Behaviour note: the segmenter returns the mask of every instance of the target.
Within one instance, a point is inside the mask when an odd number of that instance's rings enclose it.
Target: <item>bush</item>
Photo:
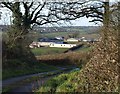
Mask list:
[[[3,63],[3,68],[14,68],[15,69],[19,67],[24,67],[24,65],[27,65],[25,63],[20,61],[16,59],[10,59],[6,61],[6,65],[4,64]]]
[[[74,79],[74,78],[78,73],[78,71],[74,72],[69,73],[71,74],[62,74],[47,81],[38,91],[39,92],[55,92],[53,93],[58,92],[70,92],[74,91],[78,84],[77,83],[76,81],[76,83],[72,83],[72,82]],[[77,80],[77,78],[75,79]]]
[[[75,92],[75,91],[79,84],[79,78],[77,78],[77,77],[79,73],[78,69],[77,71],[72,72],[68,74],[66,75],[68,75],[68,79],[56,88],[56,92]]]
[[[57,76],[59,77],[55,77],[47,81],[43,86],[44,87],[42,87],[37,91],[40,92],[55,92],[57,87],[64,83],[64,82],[68,80],[68,74],[63,74],[61,75]]]
[[[71,52],[65,53],[54,55],[47,55],[37,56],[37,60],[39,60],[41,62],[51,65],[62,65],[60,66],[69,65],[73,65],[82,67],[89,61],[92,56],[92,52],[90,51],[86,52],[83,51],[79,52]]]

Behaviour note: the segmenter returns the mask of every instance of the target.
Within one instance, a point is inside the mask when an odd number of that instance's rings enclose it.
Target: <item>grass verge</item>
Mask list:
[[[53,54],[57,54],[62,53],[68,49],[66,48],[56,48],[44,47],[40,47],[42,48],[38,48],[32,49],[32,53],[33,52],[35,56],[44,55]]]
[[[14,67],[11,67],[3,69],[2,74],[2,79],[12,78],[13,77],[20,76],[24,75],[37,73],[50,71],[54,70],[58,70],[57,69],[55,66],[49,65],[42,63],[37,63],[30,67],[31,66],[26,66],[28,65],[24,63],[24,64],[21,62],[22,65],[18,65],[17,67],[12,66]],[[11,64],[14,65],[12,63],[15,63],[15,66],[20,63],[16,62],[12,62]]]
[[[70,81],[74,80],[75,75],[76,75],[80,72],[77,70],[75,71],[73,71],[68,74],[66,73],[67,74],[64,73],[49,80],[41,87],[35,92],[37,94],[41,92],[53,93],[58,92],[64,92],[64,90],[64,88],[65,90],[67,87],[67,91],[66,89],[65,91],[71,92],[73,92],[76,87],[78,84],[77,85],[78,78],[76,78],[76,83],[71,83]]]

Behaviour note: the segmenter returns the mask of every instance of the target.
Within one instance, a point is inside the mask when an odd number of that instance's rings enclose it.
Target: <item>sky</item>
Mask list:
[[[81,18],[74,20],[71,21],[71,24],[66,22],[65,24],[62,20],[61,23],[64,23],[60,25],[67,26],[98,26],[99,24],[99,26],[103,24],[101,23],[96,24],[92,22],[88,22],[91,20],[90,18],[82,17]],[[12,17],[9,17],[13,14],[9,12],[8,9],[4,8],[6,9],[0,9],[0,12],[2,12],[0,23],[0,25],[10,25],[11,19],[10,18]],[[110,0],[110,2],[120,1],[120,0]],[[51,24],[46,24],[48,25],[43,25],[46,26],[51,26]],[[55,24],[54,24],[55,26],[57,25]]]
[[[69,21],[71,22],[65,22],[61,21],[62,25],[61,23],[59,26],[100,26],[103,24],[101,23],[96,24],[93,22],[88,22],[92,19],[89,18],[89,19],[85,17],[80,17],[82,18],[79,18],[75,20]],[[42,26],[54,26],[53,25],[51,25],[52,24],[49,24],[45,25]],[[54,25],[55,26],[57,26],[59,25],[55,24]]]
[[[62,22],[59,22],[64,24],[60,24],[63,26],[97,26],[102,24],[98,24],[96,25],[96,24],[92,22],[88,22],[92,19],[89,18],[89,19],[85,17],[81,17],[81,18],[74,20],[71,21],[71,23],[67,22],[60,21]],[[0,10],[2,12],[1,16],[0,25],[10,25],[10,19],[11,21],[10,16],[13,14],[9,12],[8,9],[2,9],[4,10]],[[51,26],[51,24],[46,24],[48,25],[42,25],[45,26]],[[53,24],[56,26],[57,26],[57,24]]]

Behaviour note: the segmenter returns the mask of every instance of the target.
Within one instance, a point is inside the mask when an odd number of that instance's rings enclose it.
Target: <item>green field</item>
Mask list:
[[[98,34],[93,33],[89,34],[85,32],[52,32],[54,33],[50,32],[52,33],[41,33],[40,36],[43,37],[53,37],[51,38],[58,36],[63,36],[64,37],[77,33],[77,37],[84,37],[82,36],[86,37],[90,38],[88,37],[92,38],[96,38],[100,35]]]
[[[79,52],[88,52],[92,50],[93,48],[93,46],[84,45],[84,46],[74,51]]]
[[[37,48],[31,49],[35,56],[44,55],[53,54],[57,54],[62,53],[68,49],[66,48],[54,48],[44,47],[40,47],[42,48]]]
[[[61,36],[65,37],[69,35],[76,33],[74,32],[52,32],[54,33],[50,32],[52,33],[41,33],[41,36],[53,38],[54,37]],[[80,34],[80,32],[77,33]]]

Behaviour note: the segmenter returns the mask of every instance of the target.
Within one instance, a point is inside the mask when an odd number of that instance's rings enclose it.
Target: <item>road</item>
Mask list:
[[[48,76],[43,78],[39,76],[46,74],[48,74],[52,72],[52,73],[56,73],[60,71],[66,71],[67,72],[75,68],[75,67],[71,68],[70,70],[70,67],[68,71],[67,69],[69,68],[59,68],[59,70],[58,70],[47,72],[40,73],[28,75],[19,77],[12,78],[5,80],[2,81],[2,88],[9,87],[7,86],[12,87],[13,85],[12,92],[32,92],[32,90],[37,89],[39,87],[45,82],[49,79],[55,76],[55,75]],[[22,81],[24,81],[26,79],[32,78],[33,77],[40,77],[40,80],[39,78],[38,80],[27,83],[22,83]],[[60,74],[59,72],[57,75]],[[16,88],[15,86],[16,84]]]
[[[11,93],[12,92],[14,93],[19,92],[33,92],[33,90],[36,90],[42,86],[40,85],[42,85],[48,80],[51,78],[52,78],[56,75],[48,77],[37,79],[39,80],[32,81],[32,82],[21,85],[18,84],[17,88],[12,89]]]

